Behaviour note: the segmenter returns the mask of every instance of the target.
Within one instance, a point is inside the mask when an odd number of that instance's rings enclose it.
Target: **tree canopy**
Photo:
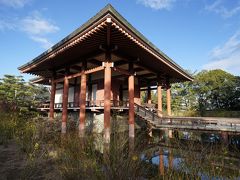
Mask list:
[[[4,78],[0,79],[0,102],[1,110],[10,111],[20,111],[24,109],[36,108],[41,102],[48,100],[49,96],[48,89],[45,87],[41,85],[37,85],[27,82],[26,83],[22,77],[23,76],[5,75]]]
[[[216,69],[218,70],[204,70],[194,75],[194,81],[192,82],[178,83],[173,85],[172,87],[173,105],[176,109],[180,107],[182,109],[186,109],[197,110],[201,112],[208,110],[240,110],[240,77],[235,76],[222,70]]]
[[[194,81],[190,82],[178,83],[172,84],[171,92],[172,96],[172,108],[174,112],[181,111],[193,111],[200,112],[200,114],[204,114],[202,113],[209,110],[212,111],[217,111],[221,110],[228,111],[240,111],[240,77],[231,74],[219,69],[214,70],[204,70],[196,74],[190,73],[194,77]],[[166,108],[166,95],[164,90],[163,93],[163,108]],[[154,103],[157,103],[157,92],[152,94],[152,99]]]

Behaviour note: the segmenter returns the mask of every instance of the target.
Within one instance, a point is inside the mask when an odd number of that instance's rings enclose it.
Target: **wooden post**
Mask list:
[[[54,118],[54,107],[55,99],[56,87],[56,83],[54,83],[54,79],[52,79],[51,82],[51,90],[50,105],[50,110],[49,114],[50,120],[53,120]]]
[[[69,85],[69,81],[66,75],[65,74],[64,82],[63,97],[63,99],[62,104],[63,102],[62,111],[62,129],[61,131],[64,135],[66,132],[66,126],[68,115],[68,97]]]
[[[80,94],[80,100],[79,98],[80,106],[79,122],[79,132],[81,136],[82,134],[83,136],[85,127],[86,109],[86,74],[83,74],[81,77],[81,82],[80,89],[81,87]]]
[[[147,103],[150,104],[151,104],[151,88],[152,87],[148,86],[147,93]]]
[[[105,54],[105,60],[104,79],[104,139],[105,143],[109,144],[110,142],[110,133],[111,135],[110,128],[111,110],[111,65],[112,67],[111,58],[111,53],[110,49],[111,45],[111,25],[112,21],[111,18],[107,18],[107,23],[108,23],[107,27],[107,31],[106,42],[107,48]]]
[[[80,93],[79,100],[79,109],[80,107],[79,116],[79,135],[82,136],[84,135],[85,126],[86,110],[86,80],[87,82],[86,78],[87,78],[85,73],[84,72],[86,69],[87,64],[86,61],[83,61],[82,64],[82,72],[83,74],[81,75],[80,84],[80,90],[79,95]]]
[[[104,139],[106,143],[109,143],[110,141],[110,127],[111,109],[111,63],[109,62],[105,62],[104,79]]]
[[[135,116],[134,111],[134,82],[133,67],[133,63],[129,63],[129,71],[131,74],[128,79],[128,85],[129,101],[129,137],[133,137],[135,136],[134,133],[134,123],[135,119],[134,114]]]
[[[167,98],[167,115],[170,116],[171,116],[171,87],[169,82],[168,80],[166,84]]]
[[[162,89],[161,82],[162,81],[158,80],[157,91],[158,105],[158,116],[162,117],[163,116],[162,111]]]

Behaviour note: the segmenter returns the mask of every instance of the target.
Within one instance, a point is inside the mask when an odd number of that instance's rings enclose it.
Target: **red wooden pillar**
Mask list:
[[[69,81],[67,77],[68,76],[65,76],[64,81],[63,95],[63,99],[62,102],[63,103],[62,108],[62,131],[60,132],[65,133],[66,133],[66,125],[68,114],[68,99],[69,85]]]
[[[53,120],[54,118],[54,106],[55,100],[56,86],[56,82],[55,84],[54,79],[52,79],[51,82],[51,93],[50,97],[51,95],[50,100],[50,110],[49,114],[50,120]]]
[[[133,137],[135,136],[134,133],[134,123],[135,119],[134,114],[135,116],[134,111],[134,82],[133,67],[133,63],[129,63],[129,71],[131,74],[128,79],[128,85],[129,101],[129,137]]]
[[[110,127],[111,109],[111,63],[109,62],[105,62],[104,77],[104,138],[106,143],[109,143],[110,141]]]
[[[162,89],[161,82],[162,81],[158,80],[157,91],[158,106],[158,116],[162,117],[163,116],[162,111]]]
[[[170,116],[171,116],[171,87],[169,82],[167,82],[166,85],[166,89],[167,93],[166,91],[167,95],[166,93],[167,99],[167,115]]]
[[[84,133],[85,126],[86,110],[86,78],[87,78],[85,73],[83,73],[81,77],[80,94],[80,100],[79,98],[80,106],[79,123],[79,131],[80,135],[83,135]]]

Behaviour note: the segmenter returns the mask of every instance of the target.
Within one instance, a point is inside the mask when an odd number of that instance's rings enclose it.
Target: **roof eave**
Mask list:
[[[109,14],[113,16],[115,18],[120,22],[128,29],[133,33],[153,50],[158,54],[159,58],[162,57],[166,60],[166,62],[182,73],[184,77],[190,81],[193,81],[194,78],[190,75],[169,57],[159,49],[153,44],[143,35],[137,30],[120,14],[109,4],[106,6],[94,16],[76,30],[74,31],[59,42],[35,58],[31,61],[17,68],[22,72],[24,72],[24,70],[36,63],[46,56],[50,53],[55,51],[58,48],[71,39],[75,37],[86,29],[90,27],[90,26]]]

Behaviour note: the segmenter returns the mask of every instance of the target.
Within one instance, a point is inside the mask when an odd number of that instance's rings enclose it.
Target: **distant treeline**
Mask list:
[[[216,69],[218,70],[204,70],[196,74],[192,74],[194,81],[181,83],[172,84],[171,92],[172,94],[172,106],[173,112],[192,112],[192,115],[200,115],[205,116],[209,115],[213,116],[214,112],[216,112],[216,116],[224,116],[224,111],[240,111],[240,76],[235,76],[222,70]],[[153,93],[153,102],[157,103],[156,93]],[[166,107],[166,102],[165,93],[163,93],[163,103]],[[226,116],[231,116],[231,113],[226,113]],[[238,116],[236,112],[233,116]]]

